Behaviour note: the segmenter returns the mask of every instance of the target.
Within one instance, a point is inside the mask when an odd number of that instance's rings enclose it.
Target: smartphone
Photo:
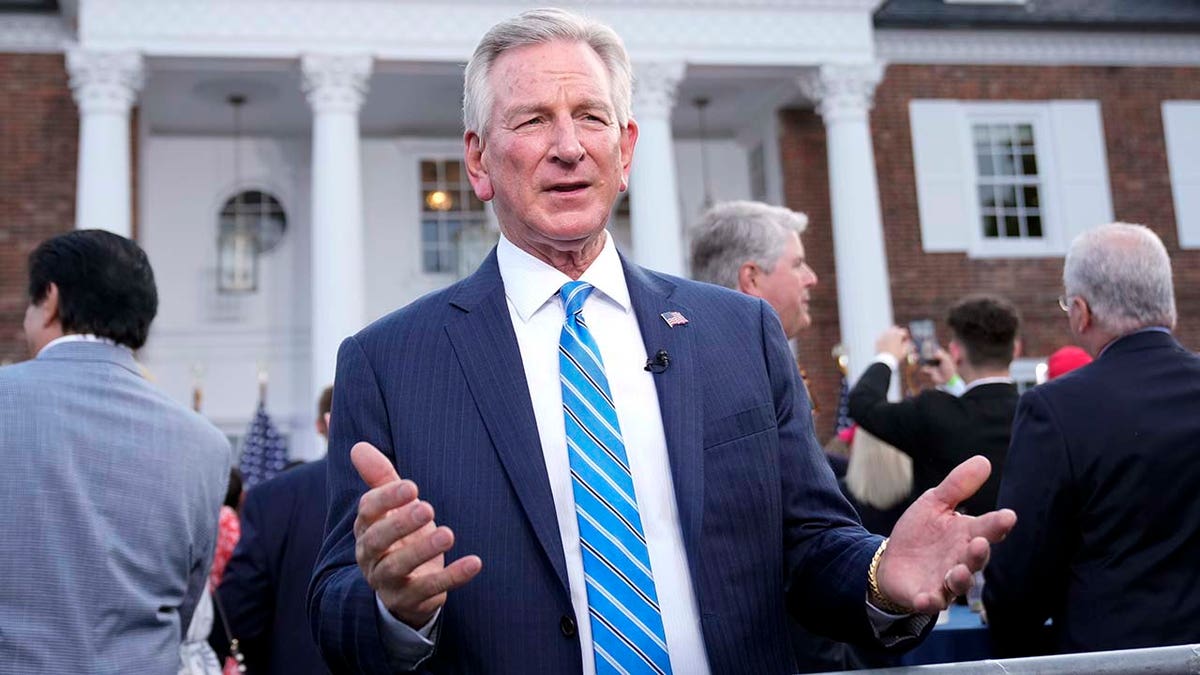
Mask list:
[[[940,347],[937,341],[935,324],[931,319],[914,320],[908,324],[909,333],[914,343],[914,347],[920,364],[936,366],[941,364],[938,355]]]

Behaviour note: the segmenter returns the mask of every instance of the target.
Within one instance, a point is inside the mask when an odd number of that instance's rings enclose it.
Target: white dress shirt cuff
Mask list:
[[[433,653],[437,637],[438,621],[440,617],[440,607],[428,622],[418,630],[411,627],[394,617],[383,603],[380,597],[376,594],[376,602],[379,628],[385,651],[388,656],[389,664],[393,669],[404,670],[413,670],[429,657]]]
[[[897,372],[899,368],[899,363],[897,358],[893,354],[886,352],[881,352],[875,356],[872,363],[881,363],[887,366],[893,372]]]

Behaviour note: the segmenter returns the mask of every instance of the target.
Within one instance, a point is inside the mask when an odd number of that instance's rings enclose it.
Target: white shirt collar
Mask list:
[[[962,392],[964,393],[982,385],[999,383],[1004,384],[1014,384],[1014,380],[1010,377],[1000,376],[993,376],[991,377],[985,377],[974,380],[966,385]]]
[[[113,346],[122,346],[117,344],[114,340],[93,334],[68,334],[55,339],[44,345],[38,353],[39,356],[55,345],[72,342],[97,342],[107,344]]]
[[[528,322],[533,315],[558,293],[563,284],[571,281],[570,277],[521,249],[501,234],[497,249],[497,262],[504,285],[506,296],[523,322]],[[598,291],[591,297],[603,297],[625,312],[631,311],[631,302],[620,258],[616,251],[611,234],[606,232],[604,245],[599,255],[581,276],[580,280],[590,283]]]

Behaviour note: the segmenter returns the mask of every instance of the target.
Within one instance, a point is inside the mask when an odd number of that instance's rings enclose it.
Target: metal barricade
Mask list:
[[[880,675],[920,675],[946,673],[961,675],[1006,675],[1027,674],[1050,675],[1066,674],[1113,675],[1165,675],[1200,674],[1200,644],[1175,646],[1007,659],[854,671],[858,675],[869,673]]]

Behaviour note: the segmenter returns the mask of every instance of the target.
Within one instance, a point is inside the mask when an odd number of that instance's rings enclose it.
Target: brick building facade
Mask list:
[[[284,426],[309,435],[312,393],[328,383],[338,340],[369,320],[454,280],[454,273],[426,269],[421,250],[453,247],[443,229],[425,227],[417,165],[459,162],[460,63],[489,21],[469,2],[440,4],[436,14],[456,11],[461,27],[429,37],[414,22],[384,20],[413,3],[368,3],[343,17],[343,3],[179,3],[179,14],[161,14],[154,0],[0,2],[0,300],[0,362],[24,359],[25,260],[36,242],[75,226],[77,199],[105,207],[81,209],[89,224],[134,234],[155,262],[162,302],[152,338],[140,356],[167,393],[184,402],[208,371],[207,415],[233,436],[256,407],[258,369],[272,368],[272,407],[288,411]],[[805,247],[820,282],[811,300],[814,325],[800,338],[798,359],[808,373],[821,441],[833,434],[841,376],[829,352],[833,345],[852,342],[860,364],[871,347],[865,338],[890,321],[935,318],[945,344],[944,313],[966,292],[996,292],[1011,298],[1023,313],[1024,356],[1042,358],[1071,338],[1055,299],[1061,291],[1062,248],[1079,227],[1103,221],[1087,214],[1059,224],[1051,251],[1027,257],[976,257],[977,251],[931,252],[919,194],[926,183],[914,155],[914,102],[1089,102],[1099,122],[1090,145],[1107,158],[1101,189],[1115,219],[1145,223],[1160,233],[1174,259],[1182,342],[1200,348],[1200,304],[1193,271],[1200,246],[1200,199],[1190,217],[1176,218],[1172,176],[1183,171],[1200,186],[1200,161],[1168,163],[1163,101],[1187,102],[1185,123],[1200,127],[1200,9],[1164,0],[1110,2],[966,3],[931,0],[845,0],[839,3],[694,1],[696,12],[653,2],[652,19],[627,21],[644,3],[608,0],[595,6],[623,35],[639,69],[642,166],[675,164],[676,171],[643,171],[633,199],[659,202],[621,225],[632,260],[666,271],[681,271],[687,226],[698,215],[701,199],[762,199],[808,213]],[[266,190],[282,200],[289,219],[281,248],[261,257],[261,286],[248,295],[217,292],[217,216],[223,204],[241,189]],[[347,171],[311,172],[320,88],[355,100],[357,129],[337,142],[342,170],[360,157],[361,179],[332,180]],[[301,58],[319,44],[339,53],[329,17],[354,18],[369,35],[342,46],[375,54],[352,68],[338,58]],[[315,294],[365,270],[367,280],[336,327]],[[332,257],[326,242],[351,229],[367,244]],[[227,94],[250,92],[243,129],[235,132]],[[350,212],[311,209],[316,193],[335,196]],[[127,142],[124,123],[95,133],[116,108],[130,117]],[[226,26],[255,26],[268,32],[221,38]],[[872,152],[880,215],[869,207]],[[318,250],[339,262],[317,270],[310,252]],[[847,280],[864,280],[879,293],[859,293]],[[835,241],[852,255],[836,270]],[[869,145],[863,113],[871,98]],[[678,210],[678,233],[665,225]],[[235,181],[232,158],[244,159]],[[699,115],[706,100],[707,132]],[[841,175],[828,167],[839,156]],[[291,27],[283,38],[271,26]]]
[[[42,239],[72,229],[74,221],[78,126],[78,114],[68,86],[63,54],[34,54],[0,53],[0,155],[4,158],[0,165],[0,362],[23,360],[27,354],[21,325],[27,303],[27,256]]]
[[[1007,296],[1021,310],[1024,355],[1042,358],[1071,340],[1068,324],[1055,300],[1062,291],[1062,257],[973,259],[962,253],[927,253],[922,249],[908,105],[912,99],[956,99],[978,101],[1039,101],[1053,99],[1083,99],[1100,101],[1115,220],[1146,224],[1161,236],[1172,258],[1179,318],[1176,334],[1185,346],[1200,349],[1200,251],[1179,246],[1162,121],[1162,101],[1200,99],[1200,69],[1181,67],[1079,67],[892,65],[877,89],[871,122],[895,322],[902,325],[914,319],[934,318],[939,325],[939,339],[944,345],[950,337],[943,318],[950,304],[969,292],[989,292]],[[832,412],[818,416],[818,436],[823,440],[831,435],[840,379],[826,346],[838,342],[839,326],[823,125],[814,112],[789,109],[781,115],[781,151],[787,206],[810,215],[810,226],[804,238],[808,258],[821,280],[812,303],[814,324],[801,340],[800,360],[806,367],[818,407]]]

